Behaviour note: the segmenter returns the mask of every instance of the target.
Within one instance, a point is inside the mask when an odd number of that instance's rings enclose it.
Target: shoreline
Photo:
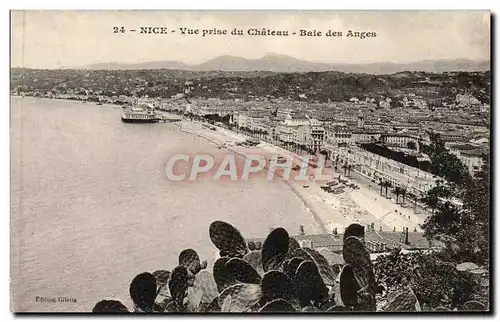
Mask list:
[[[27,98],[35,100],[44,100],[57,101],[73,103],[77,103],[84,104],[92,106],[109,107],[117,108],[121,108],[123,105],[109,103],[105,103],[97,104],[99,102],[81,100],[62,98],[57,98],[41,97],[24,95],[14,95],[10,94],[10,99],[16,98],[17,99],[23,99]]]
[[[308,212],[312,214],[313,219],[321,228],[321,233],[331,233],[335,228],[341,233],[350,223],[358,223],[365,226],[374,224],[375,231],[400,231],[402,227],[408,227],[410,231],[421,231],[420,224],[424,222],[426,217],[425,213],[414,213],[412,206],[396,204],[391,199],[380,196],[372,186],[354,178],[347,178],[339,172],[335,172],[332,168],[325,166],[323,174],[332,175],[333,179],[339,176],[358,185],[360,189],[354,190],[346,188],[344,192],[337,194],[328,193],[319,188],[320,183],[313,180],[307,181],[308,187],[304,187],[304,181],[300,182],[285,180],[285,184],[301,201]],[[185,120],[181,122],[196,123],[201,125],[201,129],[185,129],[178,125],[179,129],[186,133],[197,136],[221,147],[226,141],[235,142],[240,142],[252,137],[213,125],[218,131],[210,131],[202,126],[206,123]],[[257,153],[284,154],[291,155],[294,159],[302,156],[267,142],[260,140],[260,144],[254,148]],[[235,148],[224,146],[223,149],[230,151],[244,158],[248,157],[244,151],[239,151]]]
[[[307,212],[308,212],[312,215],[313,219],[322,231],[321,233],[329,233],[324,223],[321,219],[317,212],[313,210],[308,202],[299,191],[288,182],[288,180],[283,180],[284,184],[288,188],[293,192],[296,197],[300,199]],[[210,142],[218,145],[224,143],[199,133],[194,133],[191,131],[186,130],[179,126],[180,131],[193,135],[206,140]],[[229,147],[225,147],[224,149],[230,151],[239,156],[245,159],[247,159],[248,156]],[[199,130],[205,130],[204,128]],[[264,168],[267,169],[267,166]]]
[[[411,230],[422,231],[420,226],[428,215],[421,208],[419,213],[414,213],[411,204],[407,203],[405,207],[392,201],[392,197],[386,198],[378,193],[376,187],[355,176],[347,178],[340,172],[336,172],[331,168],[325,168],[322,173],[329,172],[335,179],[339,176],[359,186],[360,190],[353,190],[346,188],[344,192],[337,194],[328,193],[319,188],[320,184],[314,180],[307,181],[308,188],[303,187],[304,181],[299,182],[292,180],[283,180],[285,184],[297,197],[312,216],[314,226],[322,233],[329,233],[336,229],[342,232],[350,223],[358,223],[366,226],[374,223],[376,231],[386,231],[399,230],[403,227],[407,227]],[[245,159],[247,158],[246,152],[234,147],[223,146],[226,141],[237,142],[254,137],[241,133],[237,133],[221,127],[210,124],[210,126],[215,127],[218,131],[211,131],[203,126],[209,123],[184,119],[173,123],[183,132],[202,138],[223,149],[231,152]],[[298,159],[300,155],[263,140],[257,139],[262,143],[254,151],[271,154],[286,154]],[[10,96],[23,99],[23,98],[65,101],[85,105],[89,102],[93,106],[120,108],[122,105],[108,104],[98,105],[94,102],[56,98],[25,96]],[[190,128],[183,128],[183,124],[200,124],[200,129]]]

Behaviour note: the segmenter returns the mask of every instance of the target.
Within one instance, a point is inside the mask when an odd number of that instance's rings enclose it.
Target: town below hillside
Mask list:
[[[438,107],[447,106],[455,101],[456,95],[466,92],[475,97],[483,104],[489,104],[490,92],[490,72],[446,72],[437,74],[421,72],[402,72],[389,75],[375,75],[334,72],[289,73],[259,72],[234,72],[208,71],[204,72],[162,69],[154,70],[41,70],[18,68],[12,68],[11,73],[11,90],[26,92],[42,95],[48,92],[56,94],[93,95],[109,97],[124,95],[125,96],[168,98],[188,90],[193,97],[227,99],[246,101],[259,101],[266,100],[270,102],[291,101],[314,103],[340,102],[347,101],[354,97],[361,101],[368,101],[372,107],[386,107],[385,103],[379,102],[391,99],[387,107],[405,106],[404,98],[421,97],[429,107]],[[421,107],[419,102],[416,107]]]
[[[359,153],[372,153],[383,156],[415,168],[431,171],[430,161],[422,147],[431,143],[431,137],[438,134],[448,149],[460,159],[471,173],[481,170],[482,157],[489,149],[490,117],[490,72],[446,72],[442,73],[404,72],[387,75],[376,75],[329,72],[294,73],[195,71],[160,69],[156,70],[41,70],[13,68],[11,72],[11,94],[77,100],[109,104],[145,106],[195,117],[207,117],[213,122],[220,121],[228,126],[285,146],[327,151],[332,158],[337,147],[357,145],[363,148]],[[345,156],[351,160],[355,155],[351,154]]]
[[[339,176],[323,185],[302,184],[292,188],[312,197],[302,199],[311,211],[327,219],[334,212],[330,206],[338,207],[339,215],[334,222],[348,221],[346,214],[360,209],[341,194],[358,190],[359,203],[368,203],[374,211],[390,207],[390,211],[379,211],[381,221],[388,216],[409,222],[424,214],[423,223],[400,230],[394,225],[392,232],[368,223],[349,223],[344,232],[335,228],[322,235],[306,235],[302,226],[299,236],[290,237],[284,228],[274,228],[265,239],[246,240],[237,228],[226,222],[216,221],[210,225],[208,232],[220,256],[214,264],[212,273],[202,271],[207,268],[194,249],[184,249],[179,255],[179,265],[168,271],[164,269],[139,274],[132,281],[129,288],[134,312],[364,311],[485,311],[489,309],[490,155],[490,72],[404,72],[387,75],[374,75],[333,72],[285,73],[261,72],[198,72],[179,70],[41,70],[11,69],[11,95],[80,101],[82,112],[90,105],[96,110],[114,107],[122,111],[122,120],[144,120],[145,115],[158,122],[155,115],[171,115],[193,127],[192,133],[213,140],[219,149],[231,149],[230,145],[258,148],[274,153],[313,156],[306,167],[319,168],[319,156],[326,156],[326,168]],[[96,303],[93,312],[129,312],[121,301],[104,299]],[[184,301],[188,288],[204,295],[202,299]]]

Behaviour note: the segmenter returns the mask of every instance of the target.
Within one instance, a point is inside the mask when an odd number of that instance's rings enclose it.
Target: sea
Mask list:
[[[298,234],[300,225],[304,226],[305,233],[321,232],[321,226],[299,198],[281,181],[254,180],[234,182],[216,182],[208,179],[191,182],[176,182],[168,180],[165,173],[165,163],[175,153],[198,153],[215,154],[221,152],[214,144],[195,135],[183,132],[177,123],[127,124],[120,122],[121,107],[73,101],[25,97],[11,97],[11,308],[17,312],[90,312],[97,302],[104,299],[118,299],[132,310],[129,292],[130,281],[138,274],[163,269],[171,271],[178,263],[178,255],[183,249],[191,248],[197,251],[202,260],[207,260],[209,271],[215,261],[217,250],[209,239],[209,224],[216,220],[223,220],[238,228],[244,237],[264,238],[272,228],[283,227],[292,235]]]

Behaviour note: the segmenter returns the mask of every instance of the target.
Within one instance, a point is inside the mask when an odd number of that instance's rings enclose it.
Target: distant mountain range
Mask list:
[[[190,65],[179,61],[155,61],[140,63],[129,64],[117,63],[102,63],[70,68],[75,69],[85,69],[128,70],[151,69],[170,69],[196,71],[262,71],[277,72],[281,73],[285,72],[311,72],[334,71],[349,73],[390,74],[406,71],[419,71],[440,73],[450,71],[485,71],[490,70],[490,65],[489,61],[480,61],[463,59],[447,60],[427,60],[410,63],[404,63],[384,62],[364,64],[354,63],[320,63],[307,61],[284,55],[280,55],[270,54],[258,59],[249,59],[233,56],[221,56],[200,64],[194,64]]]

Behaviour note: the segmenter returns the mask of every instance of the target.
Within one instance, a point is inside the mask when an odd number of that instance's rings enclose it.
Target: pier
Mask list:
[[[162,113],[157,115],[158,121],[160,123],[179,122],[183,120],[182,116],[166,113]]]

